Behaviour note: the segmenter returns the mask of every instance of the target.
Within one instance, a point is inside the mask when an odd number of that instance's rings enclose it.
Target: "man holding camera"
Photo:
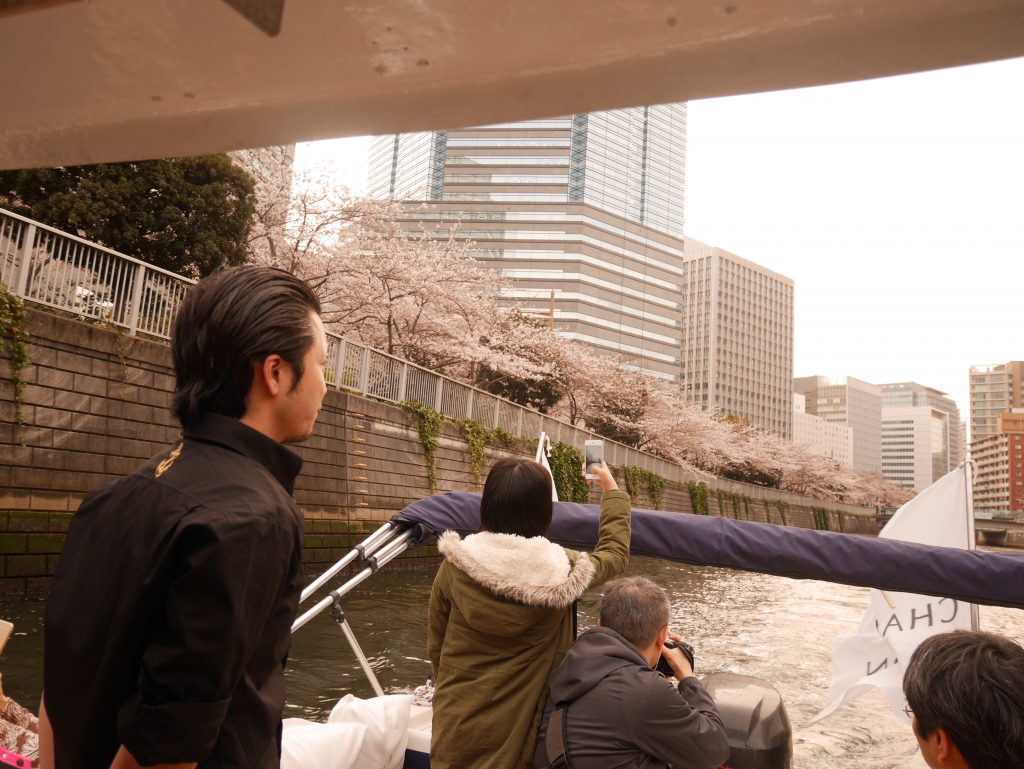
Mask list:
[[[627,577],[610,582],[601,602],[599,625],[582,634],[550,677],[550,695],[541,726],[533,765],[534,769],[624,769],[628,768],[658,769],[670,765],[676,769],[713,769],[725,763],[730,753],[723,724],[713,702],[696,677],[682,648],[666,646],[670,608],[667,593],[645,577]],[[679,682],[675,687],[655,668],[663,656]]]

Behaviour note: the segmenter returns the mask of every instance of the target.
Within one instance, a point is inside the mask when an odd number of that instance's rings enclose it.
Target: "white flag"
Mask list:
[[[874,688],[880,689],[886,696],[896,714],[905,721],[910,722],[903,710],[906,703],[902,689],[903,672],[912,652],[926,637],[954,630],[972,628],[971,605],[949,598],[872,590],[870,604],[855,635],[840,637],[835,643],[833,657],[833,678],[830,704],[812,719],[812,723],[829,715],[840,707]],[[972,548],[973,525],[970,519],[971,510],[968,499],[967,468],[960,468],[947,474],[900,508],[880,533],[879,537],[923,544],[968,549]]]
[[[535,461],[541,464],[552,478],[552,500],[555,502],[559,501],[556,487],[554,481],[553,474],[548,459],[548,453],[550,450],[550,440],[545,432],[541,432],[535,456]]]

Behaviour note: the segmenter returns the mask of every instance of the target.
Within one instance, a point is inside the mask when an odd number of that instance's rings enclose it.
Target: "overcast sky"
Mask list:
[[[1024,59],[851,84],[691,102],[688,115],[685,230],[690,237],[726,249],[796,280],[794,375],[848,375],[878,383],[913,380],[951,394],[967,418],[968,366],[1024,358]],[[368,138],[300,145],[298,165],[330,157],[343,180],[355,190],[365,189]]]

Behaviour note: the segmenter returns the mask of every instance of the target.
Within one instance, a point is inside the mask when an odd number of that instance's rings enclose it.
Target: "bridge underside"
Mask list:
[[[65,165],[195,154],[338,136],[444,128],[864,79],[1024,56],[1024,5],[1017,0],[772,0],[711,2],[648,0],[481,3],[476,0],[386,0],[344,4],[331,0],[102,0],[13,0],[0,11],[0,67],[11,75],[4,84],[4,123],[0,133],[0,168]],[[234,10],[235,6],[270,15],[284,3],[280,32],[272,37]]]
[[[1007,546],[1008,540],[1008,531],[1005,529],[998,530],[982,529],[976,529],[976,534],[977,544],[986,546],[1003,547]]]

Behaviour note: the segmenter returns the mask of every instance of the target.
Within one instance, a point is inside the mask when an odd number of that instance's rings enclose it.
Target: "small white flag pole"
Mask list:
[[[546,433],[542,431],[540,434],[537,449],[535,455],[535,461],[542,465],[552,478],[552,500],[555,502],[559,501],[557,491],[554,480],[548,457],[550,453],[550,440]]]
[[[968,527],[968,549],[973,550],[977,549],[977,537],[975,525],[975,518],[973,500],[974,463],[972,459],[966,459],[963,465],[965,474],[965,486]],[[979,609],[977,604],[971,604],[971,629],[976,631],[980,629]]]
[[[895,715],[902,720],[910,722],[902,709],[906,702],[901,689],[905,665],[920,642],[932,635],[976,626],[974,606],[955,599],[878,590],[870,591],[870,603],[855,634],[837,638],[833,652],[833,673],[829,704],[810,721],[816,722],[872,689],[880,689],[889,701]],[[909,542],[967,549],[974,546],[973,513],[971,503],[970,469],[966,464],[944,476],[900,508],[880,533],[879,537]]]

